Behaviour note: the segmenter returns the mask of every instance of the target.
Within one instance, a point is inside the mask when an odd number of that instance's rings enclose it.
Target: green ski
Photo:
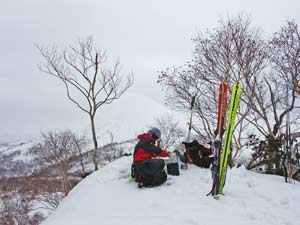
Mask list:
[[[228,157],[230,150],[232,137],[234,128],[234,124],[239,102],[242,89],[241,83],[237,82],[233,85],[232,89],[230,102],[228,119],[227,122],[226,132],[224,141],[223,146],[220,164],[219,176],[219,190],[218,194],[223,194],[223,190],[225,182],[226,173],[227,171]]]

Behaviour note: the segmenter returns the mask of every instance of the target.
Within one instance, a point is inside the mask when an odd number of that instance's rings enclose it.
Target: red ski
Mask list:
[[[226,83],[224,82],[222,82],[219,87],[219,91],[218,110],[218,118],[216,134],[216,139],[221,139],[224,129],[224,125],[225,117],[228,105],[227,102],[227,95],[228,87]]]

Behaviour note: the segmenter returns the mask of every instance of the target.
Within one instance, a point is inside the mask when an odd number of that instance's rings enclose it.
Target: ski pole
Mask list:
[[[190,141],[190,137],[192,125],[193,108],[194,106],[196,95],[195,95],[192,97],[190,109],[191,111],[189,125],[187,140],[188,143]]]

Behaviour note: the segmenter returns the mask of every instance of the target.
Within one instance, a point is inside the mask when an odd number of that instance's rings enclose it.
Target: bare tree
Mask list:
[[[45,48],[35,45],[46,62],[39,67],[40,70],[59,79],[64,83],[67,93],[68,99],[81,109],[81,110],[89,115],[94,146],[93,162],[94,164],[95,170],[98,170],[98,146],[95,123],[95,117],[98,109],[106,104],[109,104],[120,97],[133,83],[133,74],[126,76],[126,81],[123,82],[124,75],[121,74],[119,60],[114,64],[112,69],[107,69],[105,65],[106,61],[106,55],[95,47],[91,36],[84,41],[78,41],[78,46],[71,46],[59,52],[56,47],[50,48]]]
[[[38,202],[40,206],[39,207],[39,208],[49,210],[53,210],[57,208],[59,204],[62,200],[64,198],[64,194],[61,189],[56,183],[55,179],[51,181],[52,177],[48,176],[50,177],[46,178],[44,176],[43,180],[45,181],[42,188],[41,187],[37,187],[41,190],[38,190],[37,194],[35,197],[36,202]]]
[[[181,145],[180,144],[182,140],[185,136],[186,135],[182,128],[179,126],[179,122],[174,120],[174,117],[168,114],[161,117],[155,119],[155,126],[159,127],[161,131],[162,144],[161,147],[166,150],[170,148],[170,147],[177,148]]]
[[[282,144],[281,135],[282,129],[285,125],[284,120],[286,117],[288,112],[293,112],[299,92],[300,66],[300,33],[298,29],[298,25],[293,21],[288,21],[285,26],[282,27],[280,31],[275,33],[269,43],[269,53],[270,71],[262,77],[254,79],[254,84],[249,84],[256,88],[254,93],[253,91],[253,98],[249,98],[249,101],[252,107],[251,115],[248,119],[265,137],[267,144],[262,143],[262,144],[254,149],[255,152],[247,167],[250,169],[266,164],[273,164],[269,167],[275,167],[277,174],[280,166],[280,154],[279,150]],[[294,129],[299,127],[299,113],[291,113],[291,124]]]
[[[109,150],[108,150],[112,156],[112,158],[113,160],[117,158],[116,151],[117,153],[117,149],[114,142],[114,136],[112,132],[111,131],[107,131],[108,135],[109,133],[110,139],[110,143]]]
[[[88,175],[91,173],[87,171],[86,172],[84,161],[83,153],[82,149],[87,147],[87,141],[85,136],[79,137],[75,134],[73,134],[74,138],[73,139],[75,143],[77,151],[78,151],[79,160],[81,169],[81,177],[84,178]]]
[[[295,107],[295,102],[300,92],[300,45],[300,33],[297,24],[293,21],[288,21],[285,26],[282,27],[280,31],[274,34],[272,40],[270,41],[271,63],[273,69],[272,71],[273,75],[268,83],[269,92],[272,97],[271,102],[275,124],[272,128],[272,132],[275,136],[282,125],[283,119],[287,113],[292,111]],[[294,115],[292,123],[296,124],[299,118],[299,114],[292,114]],[[286,101],[287,96],[288,95],[289,100],[288,104]],[[300,124],[298,122],[297,126]]]
[[[193,40],[195,44],[195,50],[194,59],[183,67],[169,69],[161,72],[158,81],[168,91],[167,100],[168,104],[188,111],[192,96],[197,96],[193,110],[197,120],[193,124],[193,130],[205,141],[211,140],[214,136],[217,120],[217,112],[218,86],[221,81],[226,81],[231,89],[233,83],[237,81],[242,82],[243,90],[238,115],[235,126],[234,141],[234,145],[237,150],[244,145],[243,138],[245,127],[252,125],[246,119],[250,112],[251,106],[245,95],[252,91],[251,86],[247,86],[246,83],[261,75],[266,66],[267,58],[267,47],[261,36],[258,28],[252,28],[250,18],[240,14],[239,16],[220,21],[219,26],[211,31],[207,30],[205,34],[200,34]],[[252,97],[250,93],[249,98]]]
[[[34,202],[31,195],[27,192],[21,192],[14,189],[9,192],[1,197],[2,203],[0,207],[0,224],[7,225],[12,225],[16,224],[21,225],[38,225],[44,220],[44,216],[40,213],[35,211],[34,206]]]
[[[297,26],[294,22],[288,22],[286,26],[282,27],[281,31],[275,34],[270,42],[268,51],[269,57],[268,70],[261,76],[254,77],[252,80],[247,77],[245,83],[250,91],[246,92],[246,100],[251,107],[251,114],[247,119],[263,136],[275,138],[280,133],[280,129],[283,124],[283,120],[288,112],[292,111],[294,109],[296,97],[299,90],[300,61],[300,38]],[[287,106],[286,100],[288,94],[290,101]],[[295,123],[298,118],[298,116],[293,118]]]
[[[2,205],[0,209],[0,220],[1,224],[6,225],[15,224],[14,216],[15,218],[13,207],[14,209],[12,201],[11,196],[6,195],[1,197],[2,203]]]
[[[58,178],[61,183],[61,187],[62,193],[66,196],[73,186],[72,181],[71,183],[69,173],[70,167],[72,162],[74,162],[78,153],[78,141],[75,135],[71,131],[67,130],[60,132],[49,132],[46,134],[42,134],[43,138],[42,142],[38,144],[38,149],[37,153],[38,159],[42,162],[45,167],[51,167],[55,168],[56,174]]]
[[[158,80],[168,92],[167,103],[188,111],[190,99],[196,94],[196,102],[193,109],[198,123],[194,122],[193,130],[203,139],[211,139],[214,135],[214,129],[216,125],[217,101],[217,84],[221,81],[227,82],[230,88],[235,81],[242,83],[243,88],[240,106],[238,112],[233,139],[233,146],[236,151],[232,155],[234,160],[238,154],[238,150],[246,144],[247,136],[254,134],[263,139],[264,143],[257,150],[263,152],[256,152],[248,167],[252,168],[267,162],[271,166],[274,161],[278,165],[281,129],[284,125],[283,121],[287,114],[295,109],[295,103],[299,93],[300,65],[300,35],[297,24],[293,21],[287,23],[279,32],[275,33],[270,41],[263,39],[258,28],[252,28],[250,18],[243,15],[220,21],[220,26],[204,34],[200,34],[194,39],[195,45],[195,52],[194,59],[182,68],[171,68],[161,72]],[[293,113],[291,123],[298,128],[299,114]],[[287,102],[287,95],[290,100]]]

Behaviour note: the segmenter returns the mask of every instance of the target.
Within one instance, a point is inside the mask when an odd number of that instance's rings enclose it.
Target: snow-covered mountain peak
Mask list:
[[[190,224],[208,224],[212,225],[223,224],[239,225],[243,224],[256,225],[280,225],[285,224],[294,225],[299,224],[300,215],[296,213],[300,200],[300,188],[299,183],[293,184],[284,183],[283,177],[258,174],[247,170],[241,167],[229,170],[223,196],[218,200],[206,196],[211,187],[211,175],[210,170],[197,167],[193,165],[189,166],[188,170],[182,170],[180,176],[170,176],[166,183],[158,187],[138,189],[136,182],[129,179],[128,174],[133,157],[123,157],[113,162],[94,173],[78,184],[51,215],[46,220],[42,225],[61,225],[70,224],[74,225],[93,224],[117,225],[122,224],[138,225],[169,224],[175,225]]]

